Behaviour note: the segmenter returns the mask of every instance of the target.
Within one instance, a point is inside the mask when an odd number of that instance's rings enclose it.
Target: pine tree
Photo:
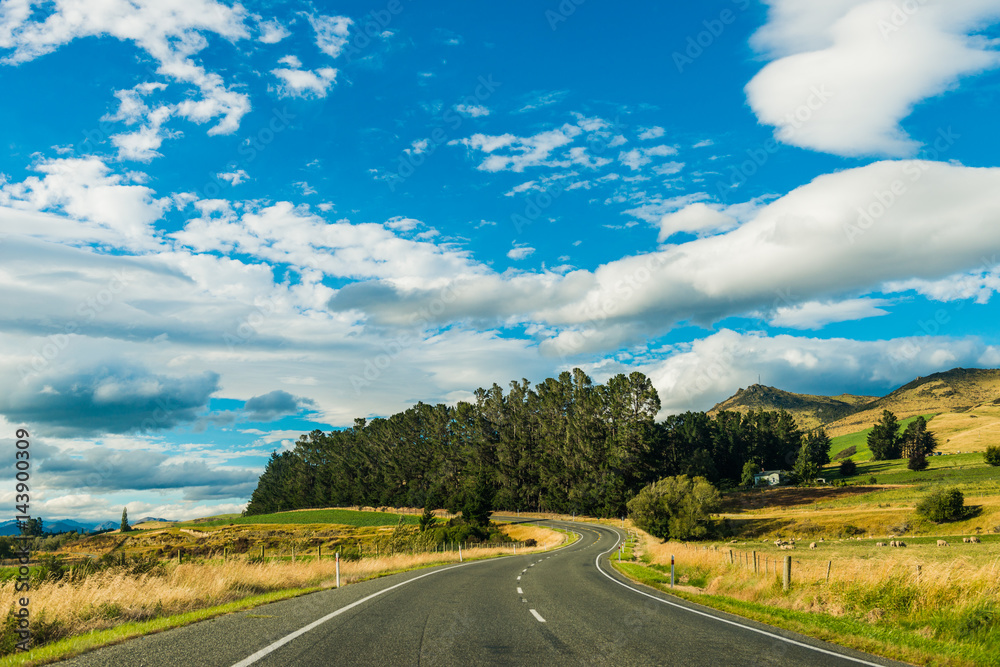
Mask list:
[[[127,514],[127,507],[123,509],[120,527],[120,532],[124,533],[126,532],[130,532],[132,529],[128,521]]]
[[[896,416],[890,410],[884,410],[881,419],[874,426],[867,438],[867,443],[872,455],[872,461],[895,459],[901,457],[899,426]]]
[[[912,460],[918,453],[924,456],[932,452],[936,448],[937,444],[935,436],[931,432],[927,430],[927,422],[921,415],[912,422],[906,428],[901,439],[902,455],[907,457]]]

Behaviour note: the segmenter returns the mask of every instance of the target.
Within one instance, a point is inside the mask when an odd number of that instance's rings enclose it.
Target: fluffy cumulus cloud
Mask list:
[[[316,45],[324,53],[333,58],[338,57],[348,42],[350,28],[353,23],[352,19],[342,16],[332,16],[321,15],[317,16],[309,16],[309,21],[315,33]]]
[[[280,97],[322,98],[326,96],[337,77],[337,70],[330,67],[322,67],[313,71],[302,69],[302,63],[294,56],[286,56],[279,61],[287,66],[270,70],[280,81],[278,92]]]
[[[1000,0],[924,0],[902,3],[879,0],[839,0],[817,3],[794,0],[769,0],[769,21],[752,40],[757,49],[774,58],[746,85],[747,100],[761,122],[774,127],[777,139],[789,144],[845,156],[864,155],[904,156],[914,154],[920,146],[899,125],[917,103],[946,91],[962,77],[982,72],[1000,64],[995,45],[977,32],[1000,18]]]
[[[71,371],[64,367],[27,376],[20,381],[7,383],[0,395],[0,413],[15,423],[45,424],[49,435],[81,435],[106,433],[149,432],[169,429],[195,420],[198,414],[206,408],[210,396],[219,389],[219,375],[207,371],[199,375],[180,377],[157,375],[140,366],[111,363],[81,368]]]
[[[738,220],[726,212],[719,206],[707,204],[703,202],[695,202],[677,211],[663,216],[660,221],[660,229],[657,241],[663,242],[676,233],[684,232],[696,234],[702,236],[730,230],[738,225]]]
[[[0,49],[7,51],[1,62],[17,64],[39,58],[79,38],[108,36],[132,43],[157,63],[156,75],[188,87],[186,99],[174,104],[139,105],[136,93],[147,94],[152,91],[141,86],[118,93],[122,109],[111,118],[124,120],[128,114],[131,125],[142,119],[139,129],[113,136],[120,158],[147,161],[158,155],[157,149],[165,138],[172,135],[163,126],[169,117],[180,117],[198,124],[215,121],[208,134],[230,134],[237,130],[243,117],[251,108],[248,96],[228,85],[219,74],[209,71],[195,60],[195,56],[209,45],[206,35],[215,35],[233,43],[248,37],[245,9],[239,4],[231,6],[212,0],[162,0],[90,2],[86,0],[56,0],[39,6],[20,2],[6,3],[0,13]]]
[[[683,321],[708,325],[725,317],[815,302],[830,302],[878,291],[886,282],[909,279],[937,280],[978,267],[983,254],[1000,251],[1000,169],[977,169],[923,161],[887,161],[820,177],[759,209],[744,223],[729,232],[610,262],[592,271],[573,271],[561,276],[550,273],[487,274],[453,281],[454,298],[439,310],[443,319],[493,314],[495,318],[539,322],[559,330],[541,343],[542,350],[553,354],[605,351],[641,337],[658,334]],[[395,319],[397,311],[433,298],[414,289],[403,293],[385,284],[359,283],[343,288],[330,302],[334,309],[361,307],[375,321]]]
[[[169,206],[168,200],[155,198],[153,190],[142,183],[142,176],[137,174],[125,175],[112,173],[109,167],[96,157],[81,158],[60,158],[39,161],[33,169],[42,176],[30,176],[18,183],[0,183],[0,229],[6,228],[13,233],[24,233],[64,240],[111,241],[122,247],[148,247],[152,242],[152,225]],[[28,212],[56,212],[69,218],[32,217],[36,224],[25,225]]]
[[[725,329],[706,338],[672,348],[665,359],[641,367],[660,393],[664,414],[693,410],[706,410],[732,395],[737,387],[745,387],[757,382],[759,376],[764,384],[802,393],[833,394],[850,391],[880,395],[920,375],[926,375],[958,366],[975,367],[983,365],[997,351],[978,340],[920,336],[887,340],[866,341],[812,338],[785,335],[769,336],[759,333],[740,333]],[[605,368],[603,372],[621,372],[618,368]]]

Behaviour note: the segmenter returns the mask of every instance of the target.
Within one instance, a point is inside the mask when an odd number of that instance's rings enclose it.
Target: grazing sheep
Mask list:
[[[905,547],[907,546],[905,542],[901,541],[897,541],[896,547]]]
[[[878,547],[884,547],[887,545],[883,542],[876,542],[875,546]]]
[[[814,549],[817,548],[817,544],[816,542],[812,542],[809,546],[810,549]]]
[[[937,540],[937,546],[949,546],[948,542],[944,540],[939,540],[941,539]]]
[[[967,537],[964,537],[963,539],[963,543],[969,543],[971,542],[971,538]]]
[[[981,543],[981,539],[977,536],[973,536],[969,538],[969,542],[972,543]]]

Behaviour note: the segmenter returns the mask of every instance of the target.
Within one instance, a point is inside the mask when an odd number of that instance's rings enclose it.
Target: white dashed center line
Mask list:
[[[542,617],[540,615],[535,609],[529,609],[530,612],[539,622],[544,623],[547,621]]]
[[[519,595],[523,595],[523,591],[521,587],[517,587],[517,592]]]

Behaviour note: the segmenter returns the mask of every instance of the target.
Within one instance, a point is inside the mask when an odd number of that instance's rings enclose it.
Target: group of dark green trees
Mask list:
[[[684,474],[703,477],[724,487],[738,485],[748,465],[754,470],[792,467],[804,457],[813,467],[828,462],[829,441],[825,436],[805,438],[788,412],[722,412],[713,418],[702,412],[688,412],[655,422],[661,402],[650,380],[640,372],[614,376],[603,385],[595,384],[581,369],[575,369],[531,387],[527,380],[511,382],[506,395],[500,386],[476,390],[474,402],[460,402],[455,406],[419,404],[386,418],[356,419],[353,427],[326,433],[317,430],[302,436],[291,451],[273,453],[245,511],[248,515],[322,506],[432,506],[482,514],[484,506],[502,510],[574,512],[608,517],[625,515],[627,502],[644,486],[663,477]]]
[[[925,469],[928,465],[926,456],[935,450],[937,445],[935,436],[927,428],[927,422],[923,416],[919,416],[901,432],[898,420],[890,410],[884,410],[881,418],[873,427],[867,438],[867,443],[874,461],[908,458],[908,468],[915,471]]]

